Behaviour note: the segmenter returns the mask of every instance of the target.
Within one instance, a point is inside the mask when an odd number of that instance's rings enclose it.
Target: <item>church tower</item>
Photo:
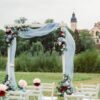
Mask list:
[[[74,32],[77,28],[77,20],[75,16],[75,15],[74,11],[71,18],[71,30]]]

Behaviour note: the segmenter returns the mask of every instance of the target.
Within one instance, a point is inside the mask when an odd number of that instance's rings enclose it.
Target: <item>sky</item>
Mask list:
[[[55,20],[55,22],[59,22],[59,23],[63,21],[64,22],[70,27],[70,19],[72,15],[73,12],[75,12],[77,19],[78,23],[77,24],[78,29],[91,29],[96,22],[100,21],[100,0],[0,0],[0,28],[4,27],[6,25],[11,24],[15,21],[14,20],[19,18],[20,17],[24,17],[28,19],[29,23],[31,23],[35,21],[43,23],[46,19],[50,18]]]

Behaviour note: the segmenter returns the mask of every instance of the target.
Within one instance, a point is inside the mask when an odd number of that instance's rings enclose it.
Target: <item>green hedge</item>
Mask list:
[[[75,72],[88,72],[86,73],[90,72],[97,73],[95,72],[100,72],[100,60],[99,53],[95,50],[87,50],[87,51],[82,53],[75,56],[75,62],[74,60],[75,64]]]
[[[33,72],[31,71],[40,72],[60,72],[62,71],[61,58],[57,52],[52,52],[54,53],[50,55],[50,53],[48,53],[48,52],[44,54],[45,53],[39,52],[38,56],[36,52],[33,57],[31,53],[27,53],[25,52],[21,54],[19,55],[21,56],[17,56],[17,58],[15,60],[15,65],[16,65],[15,67],[16,71],[28,71]],[[74,71],[77,72],[83,72],[92,73],[90,72],[95,73],[99,73],[100,71],[100,57],[99,52],[98,52],[95,50],[88,50],[88,51],[81,53],[75,56],[74,65]],[[0,56],[0,70],[5,70],[7,60],[6,57],[4,57]]]
[[[6,57],[4,57],[0,56],[0,70],[5,70],[6,65],[7,61]]]
[[[56,53],[58,52],[53,52],[53,53],[51,56],[49,53],[45,53],[45,54],[41,52],[39,53],[41,54],[32,56],[31,54],[25,53],[21,54],[20,56],[16,58],[16,71],[31,71],[29,72],[33,71],[37,72],[35,71],[44,72],[61,72],[62,68],[61,64],[61,60],[58,54]]]

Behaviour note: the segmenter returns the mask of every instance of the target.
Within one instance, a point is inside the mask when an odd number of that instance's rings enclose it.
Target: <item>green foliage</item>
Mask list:
[[[5,36],[4,38],[5,32],[2,30],[0,30],[0,54],[2,55],[6,55],[6,46],[7,48],[5,41]]]
[[[32,56],[32,55],[27,53],[23,53],[18,57],[16,59],[16,70],[19,71],[33,71],[48,72],[61,72],[62,69],[61,58],[57,52],[53,52],[51,55],[48,51],[47,53],[39,52],[39,55],[35,54],[37,55]],[[87,50],[86,52],[82,52],[82,53],[75,56],[75,72],[100,72],[100,56],[98,56],[98,52],[94,50]]]
[[[0,56],[0,70],[5,70],[7,61],[8,60],[4,57]]]
[[[82,50],[82,46],[80,36],[79,37],[80,33],[77,31],[79,30],[75,30],[75,32],[73,33],[75,33],[74,37],[76,46],[76,54],[80,53]]]
[[[82,31],[78,34],[80,35],[81,47],[82,51],[84,51],[88,49],[92,49],[95,48],[95,43],[90,34],[89,35],[89,31],[85,30]]]
[[[38,37],[33,38],[29,40],[18,38],[17,37],[18,41],[16,56],[17,54],[16,63],[16,71],[32,71],[49,72],[60,72],[62,69],[61,58],[57,52],[59,52],[59,49],[55,48],[54,47],[58,37],[59,33],[59,29],[57,30],[52,32],[52,33],[42,37],[36,38]],[[75,71],[80,72],[100,72],[100,57],[99,57],[97,52],[96,51],[86,51],[86,49],[87,50],[91,49],[95,47],[94,43],[88,31],[82,31],[79,33],[81,48],[82,48],[81,51],[85,51],[87,52],[85,52],[78,54],[75,58]],[[6,63],[6,58],[4,57],[2,57],[2,55],[6,55],[6,50],[7,52],[6,46],[4,40],[4,31],[1,30],[0,33],[0,67],[3,71],[5,69]],[[70,31],[74,37],[75,39],[74,33]],[[57,51],[55,52],[54,53],[54,48]]]
[[[95,66],[94,71],[98,72],[99,74],[100,72],[100,56],[99,56],[95,63]]]
[[[64,79],[61,81],[60,81],[58,86],[57,87],[57,94],[60,96],[64,96],[64,92],[65,93],[69,95],[71,95],[73,93],[73,89],[71,83],[70,77],[66,75],[64,75]]]
[[[32,45],[33,46],[31,46],[29,51],[30,51],[32,55],[36,54],[39,55],[39,53],[44,51],[43,44],[42,46],[41,42],[37,41],[39,42],[34,43],[33,41]]]
[[[33,72],[60,72],[62,71],[62,67],[61,58],[57,52],[53,51],[53,53],[52,54],[48,53],[50,52],[44,53],[42,51],[38,52],[39,54],[38,56],[36,52],[33,56],[31,53],[29,53],[25,52],[20,54],[20,55],[16,57],[15,62],[15,67],[16,71],[25,71],[30,72],[28,71]],[[75,68],[75,72],[86,72],[90,73],[92,72],[96,73],[100,73],[100,57],[98,52],[94,50],[87,50],[86,52],[82,52],[82,53],[76,55],[75,58],[74,63],[75,61],[74,66],[75,64],[74,70]],[[6,68],[7,58],[2,56],[0,56],[0,70],[5,70]]]
[[[29,40],[18,38],[17,43],[17,47],[16,54],[17,56],[24,52],[28,51],[30,48]]]
[[[18,70],[23,71],[28,71],[29,68],[33,66],[32,65],[31,55],[24,53],[23,53],[18,57],[17,57],[15,61],[16,65],[15,63],[16,67],[15,66],[16,70],[16,71],[20,71]],[[34,62],[33,61],[33,63],[34,63]]]
[[[61,64],[61,60],[58,54],[55,52],[51,55],[49,54],[51,53],[45,53],[45,54],[42,52],[41,51],[39,55],[36,55],[32,56],[31,54],[27,53],[23,53],[18,57],[16,59],[16,71],[35,71],[38,72],[36,71],[45,72],[60,72],[62,68]]]
[[[45,23],[53,23],[54,21],[54,20],[49,18],[49,19],[46,20]]]
[[[95,44],[95,43],[91,35],[88,30],[80,30],[82,31],[75,30],[75,32],[74,32],[68,28],[68,30],[72,35],[75,41],[76,47],[76,53],[79,53],[85,51],[89,49],[92,49],[96,47]]]
[[[40,51],[42,51],[43,53],[44,49],[44,48],[41,42],[39,41],[30,43],[30,40],[29,40],[18,38],[17,48],[16,53],[16,54],[18,57],[21,53],[26,52],[30,52],[33,56],[35,54],[39,54]],[[34,40],[34,39],[33,38],[33,40]],[[32,41],[32,40],[31,39],[31,41]]]
[[[98,52],[94,50],[88,50],[85,52],[80,53],[82,54],[78,54],[75,58],[75,72],[100,72],[100,69],[99,71],[100,68],[100,64],[99,66],[100,62],[99,63],[100,59],[98,55]]]
[[[58,37],[59,33],[59,29],[52,32],[53,33],[40,37],[36,37],[29,39],[23,39],[18,37],[17,40],[17,49],[16,54],[17,56],[24,52],[31,52],[32,55],[34,55],[34,53],[37,53],[37,55],[40,50],[44,52],[48,52],[52,53],[53,49],[54,51],[55,46],[55,42],[57,42]],[[60,51],[56,49],[55,49],[58,53]]]
[[[24,17],[20,17],[20,18],[15,20],[14,22],[18,24],[24,24],[27,20],[28,19]]]

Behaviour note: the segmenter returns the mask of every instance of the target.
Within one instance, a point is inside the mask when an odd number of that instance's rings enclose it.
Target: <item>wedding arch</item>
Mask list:
[[[65,35],[65,37],[59,37],[58,41],[60,42],[64,41],[62,42],[66,42],[66,47],[65,45],[64,49],[67,49],[63,51],[62,58],[62,62],[63,74],[69,75],[70,78],[74,77],[73,76],[73,60],[75,52],[75,44],[74,40],[72,36],[68,30],[65,26],[57,23],[51,23],[49,24],[48,24],[40,28],[34,29],[33,29],[29,27],[24,27],[18,28],[17,26],[17,32],[19,37],[24,38],[28,38],[39,37],[44,36],[48,34],[52,34],[52,31],[57,30],[59,27],[61,30]],[[10,31],[10,34],[9,32],[9,30],[7,36],[7,41],[9,46],[8,47],[8,58],[7,62],[6,73],[8,77],[8,81],[9,81],[11,86],[14,87],[16,87],[17,86],[15,77],[15,73],[14,68],[15,64],[14,62],[16,50],[16,35],[14,34],[15,33]],[[13,30],[12,28],[11,30]],[[10,40],[10,44],[9,42]]]

